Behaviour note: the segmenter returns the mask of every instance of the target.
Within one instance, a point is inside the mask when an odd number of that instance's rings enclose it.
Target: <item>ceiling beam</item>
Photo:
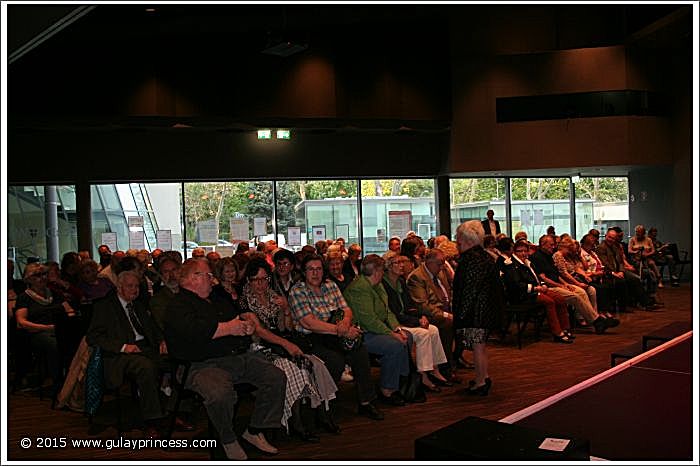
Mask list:
[[[11,53],[8,58],[8,64],[11,64],[35,48],[91,11],[97,7],[94,5],[84,5],[76,8],[64,16]]]

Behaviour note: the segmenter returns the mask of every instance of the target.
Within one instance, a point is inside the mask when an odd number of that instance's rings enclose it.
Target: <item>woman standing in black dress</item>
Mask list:
[[[470,387],[466,390],[469,395],[479,395],[486,396],[491,386],[491,380],[488,375],[488,362],[486,345],[490,331],[500,328],[502,321],[503,309],[505,305],[504,292],[496,264],[482,246],[484,231],[480,221],[473,220],[462,223],[457,229],[456,236],[460,257],[454,279],[453,301],[454,324],[457,339],[461,341],[465,348],[473,351],[476,379],[470,383]]]

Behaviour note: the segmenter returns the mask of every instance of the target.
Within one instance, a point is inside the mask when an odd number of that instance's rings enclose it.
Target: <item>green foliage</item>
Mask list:
[[[516,200],[552,200],[569,198],[569,178],[511,178],[511,199]],[[451,180],[451,196],[453,204],[459,204],[491,200],[505,200],[505,184],[503,179],[497,178],[466,178]],[[607,177],[605,178],[582,178],[575,186],[577,199],[590,199],[600,202],[622,202],[628,200],[628,188],[626,178],[620,179]]]
[[[500,178],[467,178],[465,179],[455,179],[451,180],[452,200],[453,204],[471,203],[472,202],[492,200],[501,200],[505,199],[505,186],[504,179]]]
[[[434,181],[431,179],[389,179],[385,180],[366,180],[362,181],[361,190],[363,197],[372,197],[381,196],[385,197],[392,196],[425,197],[432,197],[434,194]]]

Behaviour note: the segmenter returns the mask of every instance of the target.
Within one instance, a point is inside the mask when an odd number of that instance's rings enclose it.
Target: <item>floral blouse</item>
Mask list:
[[[267,304],[257,298],[253,292],[249,284],[245,284],[242,295],[240,298],[240,305],[243,312],[249,311],[255,313],[259,320],[266,328],[275,332],[281,331],[284,325],[280,326],[280,319],[283,315],[283,310],[274,302],[273,298],[279,295],[269,288],[266,290],[267,298]]]

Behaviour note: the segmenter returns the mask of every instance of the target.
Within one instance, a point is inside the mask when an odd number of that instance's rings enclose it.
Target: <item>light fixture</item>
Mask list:
[[[289,140],[290,138],[290,130],[288,129],[277,129],[276,132],[276,138],[278,139],[282,139]]]
[[[272,133],[270,129],[261,129],[257,131],[257,136],[258,140],[267,139],[271,139],[271,133]]]

